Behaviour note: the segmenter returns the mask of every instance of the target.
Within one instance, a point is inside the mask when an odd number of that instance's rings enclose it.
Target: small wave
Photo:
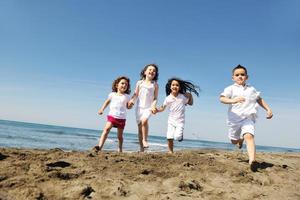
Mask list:
[[[110,138],[106,139],[105,143],[113,143],[118,142],[118,140],[108,139]]]
[[[98,137],[97,134],[92,134],[94,135],[82,133],[81,132],[71,131],[54,130],[44,130],[38,129],[40,130],[33,130],[34,132],[41,133],[45,133],[59,135],[77,136],[80,137],[91,138],[91,139],[95,137]]]
[[[56,134],[61,135],[65,133],[66,132],[62,131],[56,130],[58,131],[54,130],[32,130],[36,132],[47,133]]]
[[[149,145],[152,146],[166,147],[167,147],[167,144],[157,143],[153,143],[149,142]]]

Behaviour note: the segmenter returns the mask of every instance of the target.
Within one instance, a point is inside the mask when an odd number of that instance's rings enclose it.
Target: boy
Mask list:
[[[257,171],[258,164],[255,160],[255,153],[254,130],[255,130],[254,126],[255,120],[257,117],[257,109],[259,105],[266,110],[267,114],[267,119],[271,119],[273,115],[272,111],[264,100],[260,96],[260,92],[256,91],[256,89],[250,85],[246,84],[246,80],[248,79],[247,70],[244,66],[238,65],[232,71],[232,79],[235,83],[233,85],[226,87],[220,96],[220,101],[225,104],[229,104],[228,117],[227,123],[229,128],[228,136],[233,144],[237,144],[238,148],[242,148],[243,142],[245,139],[247,146],[247,150],[249,158],[250,169],[253,171]]]

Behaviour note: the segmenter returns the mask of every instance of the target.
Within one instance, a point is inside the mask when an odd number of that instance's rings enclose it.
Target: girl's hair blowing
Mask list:
[[[178,78],[172,77],[174,78],[169,79],[165,87],[167,97],[171,92],[171,84],[174,80],[178,82],[179,84],[179,93],[184,94],[187,92],[193,93],[199,96],[200,88],[199,86],[195,85],[189,81],[182,80]]]

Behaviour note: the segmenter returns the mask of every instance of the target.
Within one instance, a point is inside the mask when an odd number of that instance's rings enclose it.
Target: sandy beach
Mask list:
[[[7,148],[0,148],[0,200],[49,199],[132,199],[240,199],[300,199],[300,153],[258,153],[257,158],[259,165],[258,172],[253,172],[249,169],[246,153],[230,151],[206,150],[181,151],[174,154],[160,153],[130,153],[102,152],[98,153],[90,152],[65,152],[59,149],[47,150],[39,150]]]

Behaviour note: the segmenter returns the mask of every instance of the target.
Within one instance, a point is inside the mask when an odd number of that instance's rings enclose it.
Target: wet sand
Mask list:
[[[180,151],[172,155],[167,153],[130,153],[102,152],[98,153],[90,152],[65,152],[59,149],[47,150],[40,150],[5,148],[0,148],[0,200],[46,199],[50,200],[69,199],[128,199],[132,200],[149,199],[211,199],[215,200],[232,199],[300,199],[300,153],[257,153],[257,160],[259,164],[257,172],[252,172],[249,167],[246,153],[228,151],[206,150]]]

